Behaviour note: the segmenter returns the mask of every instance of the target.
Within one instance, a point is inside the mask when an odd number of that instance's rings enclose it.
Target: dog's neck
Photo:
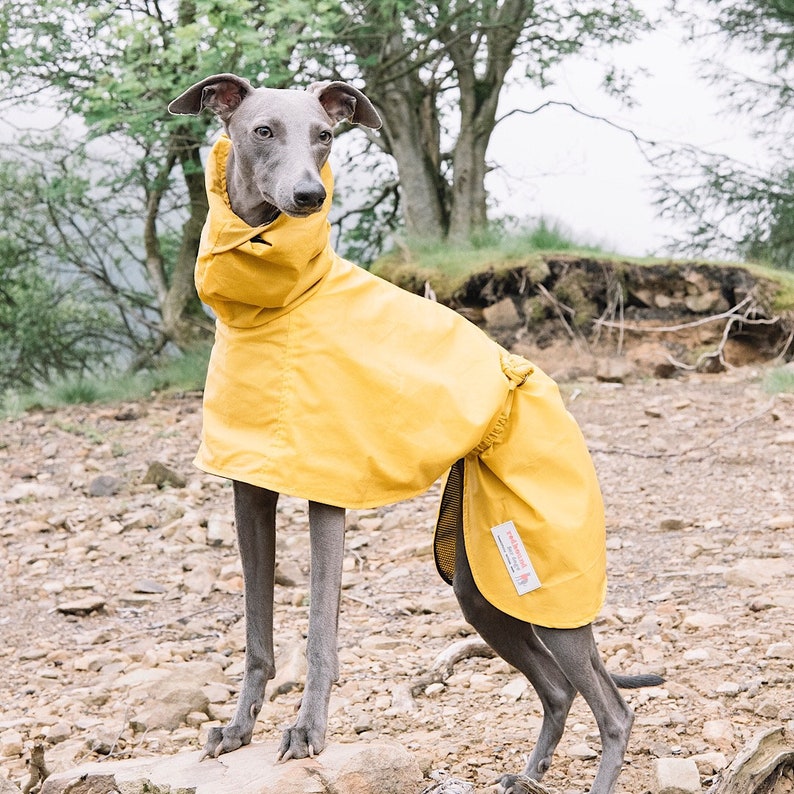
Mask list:
[[[234,153],[232,149],[229,154],[226,166],[226,185],[229,202],[234,213],[251,227],[260,227],[271,223],[280,215],[280,210],[270,203],[263,201],[262,195],[251,185],[249,180],[239,173],[235,165]]]

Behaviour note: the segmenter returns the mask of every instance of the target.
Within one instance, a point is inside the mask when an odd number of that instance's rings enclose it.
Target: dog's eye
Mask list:
[[[328,143],[332,141],[333,136],[331,132],[327,130],[323,130],[323,131],[319,133],[319,140],[323,143]]]
[[[272,137],[272,129],[267,126],[259,126],[254,131],[257,136],[261,138],[268,138]]]

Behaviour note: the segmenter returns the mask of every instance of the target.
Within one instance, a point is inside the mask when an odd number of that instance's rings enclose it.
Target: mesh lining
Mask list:
[[[437,570],[442,579],[448,584],[452,584],[455,568],[456,542],[458,530],[462,522],[462,511],[464,460],[460,459],[451,467],[440,502],[439,512],[434,537],[434,554]]]

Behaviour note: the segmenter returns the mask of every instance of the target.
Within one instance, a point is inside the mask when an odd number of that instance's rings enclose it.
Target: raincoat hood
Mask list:
[[[330,227],[328,216],[332,200],[333,182],[330,166],[326,163],[320,174],[327,193],[322,210],[305,218],[294,218],[281,213],[271,224],[251,228],[232,211],[227,191],[226,164],[233,143],[224,134],[213,147],[206,169],[206,178],[209,212],[202,236],[196,271],[196,285],[201,299],[210,306],[221,321],[233,327],[253,327],[278,316],[301,300],[306,299],[331,268]],[[234,252],[228,259],[218,259],[221,254]],[[267,242],[259,242],[265,229]]]
[[[249,227],[233,213],[226,191],[225,169],[231,142],[223,136],[213,148],[206,172],[210,212],[204,229],[196,269],[197,292],[216,315],[216,335],[205,386],[202,439],[195,463],[204,471],[301,498],[349,508],[373,508],[423,493],[456,463],[455,499],[446,494],[437,535],[439,570],[449,580],[454,570],[455,526],[462,526],[474,577],[484,596],[503,611],[542,626],[573,627],[591,622],[601,607],[605,586],[604,524],[600,493],[593,468],[576,423],[566,411],[554,383],[528,361],[508,353],[457,312],[400,289],[337,256],[329,244],[328,208],[333,180],[327,165],[322,174],[328,194],[323,211],[302,220],[282,215],[266,227]],[[542,586],[529,591],[517,584],[511,560],[502,559],[492,529],[506,522],[517,530],[498,541],[525,545]]]

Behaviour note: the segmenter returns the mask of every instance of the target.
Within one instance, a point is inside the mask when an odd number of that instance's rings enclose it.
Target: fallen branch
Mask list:
[[[788,351],[794,341],[794,328],[793,328],[786,341],[782,347],[778,355],[775,357],[774,362],[776,364],[783,362]]]
[[[84,755],[77,759],[78,764],[93,753],[101,755],[97,762],[105,761],[114,757],[117,746],[127,726],[129,718],[129,707],[126,707],[120,728],[110,744],[107,753],[101,752],[99,748],[101,746],[96,742]],[[148,727],[142,735],[139,744],[142,743],[148,733]]]
[[[754,310],[755,304],[752,294],[748,294],[742,301],[732,308],[721,313],[689,322],[671,326],[640,326],[599,319],[595,321],[595,325],[611,328],[622,328],[623,330],[641,333],[671,333],[707,324],[713,322],[733,317],[746,305],[751,302]],[[754,319],[748,322],[770,324],[776,323],[780,319],[776,317],[771,320],[760,320]]]
[[[575,316],[575,311],[570,307],[564,304],[560,301],[545,287],[540,283],[536,285],[538,291],[547,301],[551,306],[557,315],[567,333],[577,348],[581,352],[587,352],[583,349],[581,335],[577,334],[571,326],[565,316],[566,312],[572,317]]]
[[[721,773],[717,782],[708,790],[708,794],[765,794],[773,790],[774,783],[784,775],[789,774],[794,762],[794,746],[781,726],[767,731],[757,736],[736,757],[727,769]]]
[[[475,794],[475,790],[473,784],[458,778],[453,777],[442,771],[433,771],[428,776],[435,781],[422,790],[421,794]]]
[[[710,448],[723,439],[729,436],[744,425],[759,419],[772,410],[776,403],[776,397],[773,396],[764,408],[755,413],[736,422],[724,432],[704,444],[693,445],[678,452],[663,452],[651,453],[639,452],[633,449],[618,447],[607,448],[589,444],[590,451],[605,454],[619,454],[648,459],[665,459],[681,457],[693,452],[700,452]]]
[[[676,368],[691,371],[714,371],[706,366],[706,362],[716,360],[720,369],[732,368],[725,358],[724,351],[734,324],[751,325],[774,325],[780,321],[780,317],[764,318],[754,316],[757,310],[757,305],[751,292],[743,300],[727,311],[689,322],[671,326],[645,326],[627,325],[622,322],[606,321],[603,316],[595,321],[595,327],[620,328],[621,338],[624,331],[639,333],[673,333],[701,326],[715,321],[726,320],[719,343],[714,350],[702,353],[693,366],[680,361],[667,354],[668,361]]]
[[[30,751],[29,772],[29,778],[23,787],[22,794],[35,794],[39,791],[41,786],[50,774],[45,762],[44,745],[40,743],[35,743]]]
[[[474,657],[492,658],[497,654],[478,635],[455,642],[437,656],[430,670],[421,676],[411,688],[412,696],[420,695],[431,683],[443,683],[452,674],[455,664],[464,659]]]

